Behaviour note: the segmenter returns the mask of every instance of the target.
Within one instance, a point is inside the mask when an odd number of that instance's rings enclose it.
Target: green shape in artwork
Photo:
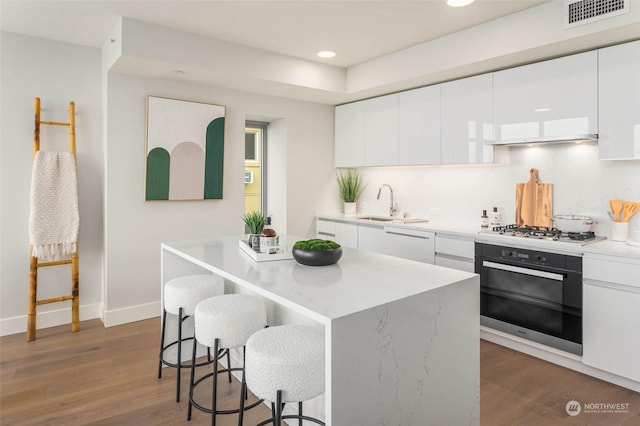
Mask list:
[[[210,122],[206,130],[205,174],[204,199],[222,199],[223,179],[224,151],[224,127],[225,117],[219,117]]]
[[[169,200],[170,154],[165,148],[153,148],[148,154],[147,159],[146,182],[146,200]]]

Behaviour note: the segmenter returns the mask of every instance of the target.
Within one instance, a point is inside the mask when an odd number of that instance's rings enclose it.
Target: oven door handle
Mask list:
[[[560,274],[549,272],[536,270],[525,268],[504,264],[497,263],[488,261],[483,261],[483,266],[489,268],[518,273],[549,279],[562,282],[564,280],[564,276]]]

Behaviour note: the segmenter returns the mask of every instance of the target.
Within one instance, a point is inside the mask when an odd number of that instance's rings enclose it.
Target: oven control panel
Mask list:
[[[529,261],[544,264],[547,260],[544,254],[518,251],[514,249],[502,249],[502,253],[501,258],[509,258],[518,260]]]

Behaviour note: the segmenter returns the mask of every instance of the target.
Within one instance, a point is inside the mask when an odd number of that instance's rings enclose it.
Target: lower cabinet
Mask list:
[[[640,281],[640,264],[632,261],[621,261],[617,258],[585,254],[583,261],[583,363],[590,366],[633,380],[640,381]]]
[[[358,228],[358,248],[362,250],[366,250],[416,261],[433,264],[434,262],[434,240],[435,234],[431,232],[425,231],[392,227],[387,226],[383,227],[360,225]]]
[[[356,224],[326,220],[322,219],[317,219],[316,224],[316,238],[332,240],[344,247],[354,248],[358,248],[358,225]]]
[[[439,266],[447,267],[469,272],[474,272],[475,242],[474,238],[448,234],[437,233],[435,239],[435,264]]]

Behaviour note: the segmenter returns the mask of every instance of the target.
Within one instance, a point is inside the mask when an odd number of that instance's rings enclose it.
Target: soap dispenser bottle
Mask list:
[[[496,227],[500,226],[501,220],[501,213],[499,212],[497,207],[493,207],[493,212],[491,213],[490,220],[490,224],[492,227]]]
[[[481,227],[484,228],[488,228],[490,223],[488,215],[486,210],[484,210],[482,211],[481,222]]]

